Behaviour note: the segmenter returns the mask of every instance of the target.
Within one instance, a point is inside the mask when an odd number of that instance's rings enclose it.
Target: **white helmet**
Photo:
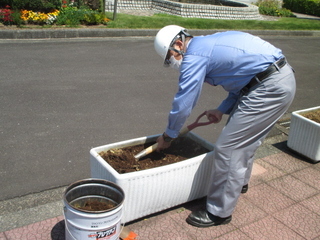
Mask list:
[[[170,25],[163,27],[157,34],[154,41],[154,46],[156,51],[164,61],[164,65],[166,62],[166,58],[172,44],[175,40],[181,37],[182,37],[184,42],[184,36],[192,36],[187,33],[186,34],[186,29],[180,26],[174,25]],[[179,35],[181,34],[182,36]]]

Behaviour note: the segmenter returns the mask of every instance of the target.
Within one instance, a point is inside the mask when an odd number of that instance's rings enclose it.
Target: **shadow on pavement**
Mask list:
[[[295,158],[304,162],[308,163],[317,164],[315,163],[306,157],[291,149],[287,146],[287,141],[276,143],[271,145],[275,146],[274,147],[287,154]]]
[[[65,222],[66,221],[62,220],[59,222],[52,228],[51,233],[51,239],[54,240],[65,240]]]

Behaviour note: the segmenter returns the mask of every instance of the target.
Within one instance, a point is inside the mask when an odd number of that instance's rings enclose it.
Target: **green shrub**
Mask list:
[[[21,16],[20,11],[16,10],[13,11],[11,17],[12,15],[13,24],[18,26],[19,28],[23,23],[23,22],[20,16]]]
[[[278,10],[279,8],[276,2],[276,0],[259,0],[257,3],[258,8],[259,6],[259,10],[260,14],[272,16],[279,16],[279,12]]]
[[[105,18],[105,14],[101,13],[93,12],[89,12],[85,14],[82,23],[88,25],[95,25],[104,23]]]
[[[58,25],[62,25],[75,26],[80,25],[80,22],[83,17],[83,15],[81,11],[77,11],[79,10],[75,7],[66,7],[62,9],[59,15],[57,17],[56,24]]]
[[[291,11],[291,10],[284,8],[280,8],[279,11],[280,16],[283,17],[295,17],[295,16]]]
[[[294,16],[291,11],[285,8],[282,8],[281,2],[277,0],[257,0],[259,1],[255,4],[259,7],[259,10],[260,14],[272,16],[285,17],[292,17]]]
[[[284,0],[284,6],[294,12],[300,13],[313,15],[316,16],[320,16],[320,0]]]
[[[100,13],[99,11],[95,11],[90,9],[86,7],[79,7],[81,8],[67,6],[61,10],[57,18],[56,24],[59,25],[76,26],[81,24],[88,25],[104,24],[106,20],[106,17],[104,13]]]

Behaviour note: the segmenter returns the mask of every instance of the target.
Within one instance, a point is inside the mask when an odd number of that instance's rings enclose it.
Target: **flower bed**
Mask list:
[[[21,10],[21,13],[20,17],[25,23],[32,24],[47,24],[51,25],[55,23],[60,12],[59,10],[53,10],[53,11],[46,14],[47,13],[39,12],[34,12],[31,10]]]
[[[10,6],[7,5],[4,9],[0,9],[0,23],[3,23],[5,25],[17,25],[19,26],[28,24],[39,25],[54,25],[52,24],[73,26],[82,25],[91,25],[106,24],[111,20],[106,17],[105,13],[100,12],[97,10],[93,10],[86,7],[80,7],[80,8],[70,5],[63,5],[60,10],[56,9],[51,10],[48,12],[44,12],[29,10],[21,9],[23,10],[12,10]]]

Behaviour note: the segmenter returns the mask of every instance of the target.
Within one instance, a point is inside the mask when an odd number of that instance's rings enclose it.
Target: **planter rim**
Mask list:
[[[111,147],[107,150],[112,149],[113,144],[108,144],[102,146],[96,147],[91,149],[90,152],[93,156],[95,156],[102,166],[106,167],[110,171],[119,179],[126,179],[135,177],[142,178],[146,176],[150,176],[150,174],[154,174],[153,175],[161,173],[165,168],[168,170],[173,169],[177,167],[182,168],[186,166],[191,164],[195,164],[206,155],[213,151],[213,150],[207,149],[210,150],[206,153],[196,156],[192,158],[188,159],[182,161],[166,165],[148,169],[133,172],[125,173],[121,173],[121,174],[118,172],[108,163],[99,155],[99,152],[105,150],[101,150],[107,145]],[[151,139],[156,138],[162,134],[156,134],[158,135],[147,136],[123,141],[115,143],[115,144],[119,145],[120,144],[125,144],[131,142],[133,140],[137,142],[146,140],[147,138],[151,140]],[[191,132],[189,132],[187,136],[191,135],[191,139],[194,134]],[[210,143],[212,146],[214,145]]]
[[[310,119],[305,117],[306,116],[301,115],[301,113],[303,113],[315,110],[320,109],[320,106],[316,106],[318,107],[315,107],[299,110],[292,112],[293,115],[299,118],[305,119],[307,121],[312,124],[317,125],[315,126],[320,126],[320,123],[318,123]]]

